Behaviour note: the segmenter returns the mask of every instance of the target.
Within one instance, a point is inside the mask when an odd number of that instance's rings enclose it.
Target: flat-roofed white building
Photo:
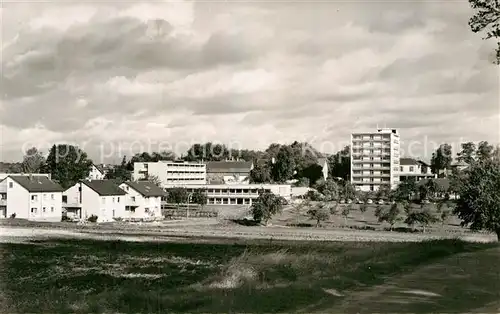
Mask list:
[[[207,204],[212,205],[251,205],[254,200],[258,198],[260,189],[271,192],[284,198],[288,201],[291,199],[292,190],[291,189],[291,185],[283,184],[232,184],[228,185],[224,184],[202,184],[198,185],[175,185],[167,186],[167,188],[181,187],[186,188],[188,193],[192,193],[198,190],[205,190],[207,197]]]
[[[159,179],[163,187],[173,184],[180,184],[184,185],[191,184],[205,184],[207,179],[206,170],[206,164],[195,162],[160,161],[156,162],[134,162],[133,181],[147,180],[148,176],[154,176]]]
[[[400,169],[400,137],[397,129],[383,128],[375,131],[361,132],[356,132],[351,135],[351,183],[358,189],[362,191],[377,191],[381,185],[388,185],[393,189],[397,187],[400,181],[399,175]]]

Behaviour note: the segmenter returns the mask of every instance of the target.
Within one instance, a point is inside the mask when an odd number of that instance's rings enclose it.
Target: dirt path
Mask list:
[[[37,238],[69,238],[138,241],[162,241],[169,242],[194,237],[200,239],[204,238],[251,239],[296,240],[341,241],[351,241],[402,242],[416,242],[424,240],[446,238],[439,235],[410,234],[391,232],[358,231],[354,230],[329,230],[271,227],[253,227],[214,225],[175,225],[150,231],[147,227],[131,230],[104,229],[84,230],[15,227],[0,227],[0,242],[9,242]],[[480,242],[489,242],[495,239],[491,236],[478,234],[473,236],[448,236],[447,238],[460,238],[467,241]]]

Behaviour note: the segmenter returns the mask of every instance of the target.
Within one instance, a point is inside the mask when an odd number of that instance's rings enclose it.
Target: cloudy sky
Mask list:
[[[326,152],[336,151],[348,141],[351,130],[375,129],[377,125],[399,128],[406,149],[411,142],[413,154],[430,155],[433,143],[488,140],[497,143],[499,130],[499,89],[498,68],[490,63],[494,43],[482,41],[480,35],[471,33],[466,23],[472,12],[465,1],[336,1],[326,2],[200,1],[196,2],[82,1],[53,1],[42,3],[4,3],[1,11],[2,39],[2,73],[0,113],[0,160],[20,160],[23,148],[35,145],[44,150],[54,142],[69,142],[79,144],[96,160],[140,150],[174,149],[179,153],[195,142],[221,142],[236,147],[263,149],[273,142],[307,141]]]

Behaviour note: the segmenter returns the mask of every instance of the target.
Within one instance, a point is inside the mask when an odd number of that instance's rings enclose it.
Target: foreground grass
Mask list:
[[[161,244],[68,240],[60,240],[17,244],[0,244],[1,263],[0,268],[0,313],[51,312],[198,312],[384,312],[467,312],[493,306],[500,296],[499,271],[500,249],[494,244],[477,244],[451,240],[445,240],[416,243],[334,243],[276,242],[260,241],[220,244]]]

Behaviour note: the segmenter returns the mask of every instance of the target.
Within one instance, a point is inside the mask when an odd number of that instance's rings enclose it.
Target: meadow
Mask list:
[[[0,243],[0,313],[61,312],[83,313],[126,312],[174,312],[178,313],[237,312],[369,313],[374,312],[420,313],[437,312],[498,312],[500,296],[499,273],[500,247],[495,243],[469,243],[456,240],[437,240],[413,243],[353,242],[321,242],[237,240],[226,240],[209,243],[141,243],[113,241],[45,239],[19,243]]]

